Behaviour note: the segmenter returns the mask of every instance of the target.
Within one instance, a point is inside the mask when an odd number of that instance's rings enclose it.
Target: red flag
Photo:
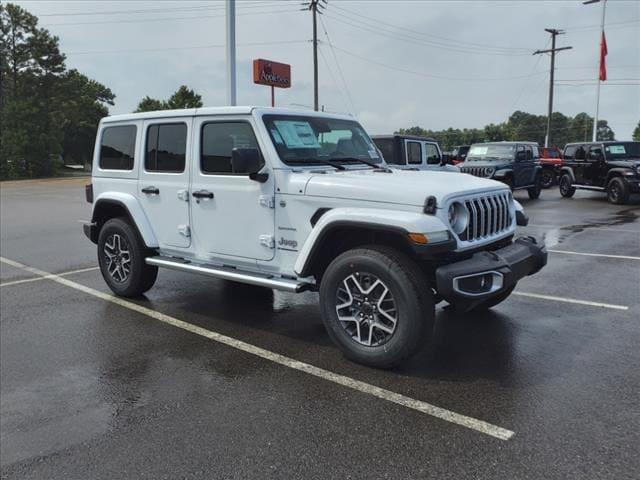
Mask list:
[[[604,82],[607,78],[606,65],[605,60],[608,53],[606,39],[604,31],[603,30],[601,40],[600,57],[599,80]]]

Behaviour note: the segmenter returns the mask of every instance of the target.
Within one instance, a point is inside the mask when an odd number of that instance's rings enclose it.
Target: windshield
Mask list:
[[[622,143],[609,144],[605,144],[606,157],[613,159],[640,158],[640,142],[620,142]]]
[[[282,161],[290,165],[314,165],[323,164],[329,161],[336,163],[352,163],[357,164],[361,159],[363,164],[367,162],[381,163],[382,161],[377,149],[364,130],[357,122],[348,120],[292,115],[264,115],[263,119],[272,141]]]
[[[483,161],[506,160],[513,160],[515,153],[515,145],[505,145],[483,144],[472,145],[468,153],[466,161]]]

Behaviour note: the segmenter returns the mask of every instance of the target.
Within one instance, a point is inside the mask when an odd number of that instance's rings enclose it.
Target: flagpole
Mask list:
[[[597,91],[596,104],[596,108],[593,126],[592,142],[597,142],[597,128],[599,113],[600,88],[601,86],[601,75],[600,71],[602,67],[602,53],[599,57],[600,59],[598,71]],[[601,24],[600,35],[600,52],[601,52],[603,47],[602,43],[604,40],[605,11],[606,5],[606,0],[601,0],[602,6]]]

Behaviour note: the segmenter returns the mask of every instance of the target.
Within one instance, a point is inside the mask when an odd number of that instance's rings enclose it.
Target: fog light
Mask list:
[[[503,274],[493,271],[459,277],[456,277],[453,282],[455,291],[464,295],[473,296],[481,295],[497,291],[503,286]]]

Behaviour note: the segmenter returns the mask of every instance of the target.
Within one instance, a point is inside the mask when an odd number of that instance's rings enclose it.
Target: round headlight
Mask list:
[[[456,234],[460,234],[466,229],[468,221],[468,213],[465,207],[461,203],[457,202],[453,202],[450,206],[448,210],[448,220],[450,225],[452,229]]]
[[[492,167],[488,167],[485,172],[485,176],[488,178],[492,177],[495,171],[496,170]]]

